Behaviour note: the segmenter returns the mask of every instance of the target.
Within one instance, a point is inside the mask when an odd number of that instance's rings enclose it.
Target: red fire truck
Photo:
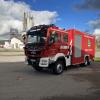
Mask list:
[[[82,32],[78,31],[80,30],[72,29],[67,30],[61,29],[59,28],[54,25],[38,25],[40,26],[35,26],[33,27],[29,30],[28,31],[24,37],[25,48],[24,49],[26,57],[26,62],[38,71],[42,70],[44,68],[48,68],[52,69],[52,71],[56,74],[61,74],[65,68],[66,68],[71,65],[76,65],[78,64],[86,66],[90,64],[91,64],[92,61],[94,61],[95,49],[95,36]]]

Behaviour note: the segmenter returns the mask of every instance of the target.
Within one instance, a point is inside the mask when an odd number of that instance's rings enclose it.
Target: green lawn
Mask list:
[[[23,52],[23,50],[17,49],[10,49],[0,48],[0,52]]]
[[[96,48],[96,51],[99,52],[100,52],[100,48]]]
[[[100,62],[100,57],[96,57],[94,60],[97,62]]]

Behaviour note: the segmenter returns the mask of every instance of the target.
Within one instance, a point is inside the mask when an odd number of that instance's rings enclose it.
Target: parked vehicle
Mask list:
[[[82,65],[86,66],[90,64],[91,64],[92,61],[94,61],[95,49],[95,36],[85,33],[75,29],[64,30],[57,27],[53,25],[38,25],[40,26],[35,26],[30,29],[26,34],[24,40],[25,46],[24,51],[25,49],[26,60],[28,63],[30,65],[36,69],[38,71],[42,70],[44,68],[51,68],[55,74],[60,74],[63,72],[64,68],[66,68],[71,65],[81,64]]]

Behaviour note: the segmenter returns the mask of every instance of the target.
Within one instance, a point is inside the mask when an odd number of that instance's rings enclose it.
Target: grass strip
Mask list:
[[[94,59],[95,62],[100,62],[100,57],[97,57],[95,58]]]

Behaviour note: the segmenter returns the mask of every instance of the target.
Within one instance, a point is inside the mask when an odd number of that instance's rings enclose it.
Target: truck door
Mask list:
[[[58,31],[50,30],[49,35],[50,36],[49,40],[49,44],[50,46],[49,47],[50,53],[54,54],[53,55],[59,52],[60,48],[60,33]]]
[[[66,33],[62,33],[62,42],[61,47],[60,47],[62,51],[65,55],[66,56],[68,57],[69,56],[68,51],[69,47],[68,46],[68,34]]]
[[[62,36],[62,43],[61,47],[62,53],[64,53],[66,60],[66,66],[72,65],[71,64],[71,58],[70,53],[70,49],[69,44],[68,46],[69,40],[68,33],[63,33]]]

